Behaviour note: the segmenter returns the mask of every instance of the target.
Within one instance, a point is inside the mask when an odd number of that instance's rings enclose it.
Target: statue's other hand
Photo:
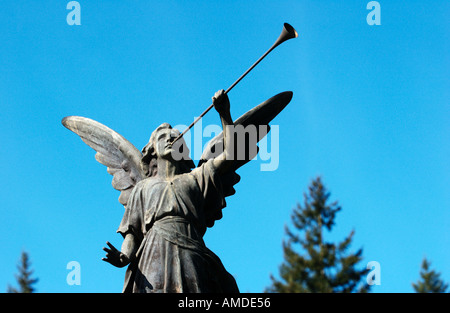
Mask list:
[[[226,113],[230,111],[230,102],[228,97],[224,90],[223,89],[216,92],[212,99],[214,106],[217,112],[220,114]]]
[[[120,268],[125,266],[130,263],[130,261],[128,257],[123,253],[115,248],[111,243],[107,242],[106,243],[109,247],[109,249],[105,247],[103,249],[106,253],[106,257],[101,259],[102,260]]]

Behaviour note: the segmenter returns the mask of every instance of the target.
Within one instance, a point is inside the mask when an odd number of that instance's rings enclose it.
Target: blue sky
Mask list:
[[[260,292],[270,284],[269,274],[277,275],[282,259],[283,227],[290,222],[290,214],[314,177],[321,175],[334,200],[338,200],[343,209],[337,216],[336,226],[326,238],[339,242],[354,228],[353,251],[363,247],[362,267],[370,261],[378,261],[381,267],[381,285],[373,288],[373,292],[412,292],[411,283],[418,280],[421,260],[426,256],[445,281],[450,281],[449,249],[450,207],[450,106],[448,1],[381,1],[381,25],[369,26],[366,21],[368,1],[93,1],[81,0],[81,26],[66,24],[67,1],[9,1],[0,7],[0,132],[4,150],[0,157],[3,187],[0,226],[3,230],[0,282],[0,291],[6,290],[7,284],[15,285],[16,266],[23,248],[29,252],[36,275],[40,280],[36,287],[38,292],[121,292],[125,269],[117,269],[102,261],[104,244],[107,240],[120,248],[121,236],[115,233],[123,214],[123,208],[117,200],[119,193],[111,187],[111,177],[94,158],[94,151],[60,124],[63,116],[78,115],[94,119],[116,130],[140,149],[146,144],[152,131],[163,122],[187,125],[207,107],[215,91],[230,86],[277,38],[285,21],[297,28],[300,38],[283,43],[229,93],[232,116],[236,118],[257,104],[282,91],[294,91],[293,100],[273,122],[279,126],[279,166],[274,172],[260,171],[261,160],[252,161],[238,171],[242,178],[233,197],[228,198],[223,218],[204,236],[206,243],[221,259],[243,292]],[[75,260],[81,265],[81,286],[68,286],[66,264]],[[217,113],[211,110],[202,121],[203,126],[220,123]]]

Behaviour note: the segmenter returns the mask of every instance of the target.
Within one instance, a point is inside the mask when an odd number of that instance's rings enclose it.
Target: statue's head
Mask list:
[[[163,123],[153,131],[147,144],[142,150],[143,156],[141,160],[141,166],[147,177],[155,176],[157,172],[157,164],[156,160],[159,158],[164,158],[176,162],[180,162],[182,172],[189,172],[195,165],[189,155],[189,150],[183,138],[181,138],[172,146],[171,142],[181,133],[177,129],[173,129],[171,125],[167,123]]]

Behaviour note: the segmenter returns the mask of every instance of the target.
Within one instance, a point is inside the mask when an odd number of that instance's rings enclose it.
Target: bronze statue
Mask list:
[[[222,90],[215,93],[212,104],[220,116],[223,132],[211,140],[204,152],[197,167],[189,156],[189,151],[179,131],[164,123],[157,127],[150,136],[150,140],[141,152],[122,136],[106,126],[87,118],[75,116],[65,117],[62,121],[63,125],[80,136],[83,141],[97,151],[95,157],[97,161],[107,166],[108,173],[113,175],[112,186],[121,192],[119,201],[125,208],[125,213],[117,231],[123,236],[124,240],[120,251],[107,241],[108,248],[103,248],[107,255],[103,260],[117,267],[123,267],[128,265],[123,292],[239,292],[235,279],[228,273],[218,257],[206,247],[202,237],[208,228],[213,226],[216,220],[222,219],[222,210],[226,205],[225,198],[236,193],[233,186],[241,179],[235,171],[254,157],[258,150],[249,148],[265,136],[269,130],[268,124],[291,100],[293,92],[283,92],[267,100],[233,122],[230,112],[230,104],[227,93],[235,84],[226,91]],[[235,136],[246,136],[235,132],[235,125],[249,126],[255,125],[257,141],[247,140],[244,146],[236,146]],[[235,156],[243,148],[246,152],[244,158]],[[236,83],[249,72],[248,70]]]

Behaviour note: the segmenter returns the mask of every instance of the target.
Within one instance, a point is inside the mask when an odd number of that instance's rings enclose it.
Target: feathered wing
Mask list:
[[[107,167],[107,172],[113,176],[112,185],[116,190],[120,191],[119,201],[122,205],[126,206],[129,197],[135,185],[141,180],[146,178],[141,168],[140,163],[142,156],[141,152],[132,144],[121,135],[104,125],[98,122],[88,118],[77,116],[69,116],[62,119],[62,124],[67,128],[80,136],[83,141],[97,152],[95,156],[96,160]]]
[[[257,144],[261,139],[265,137],[270,130],[269,124],[287,105],[291,101],[293,94],[291,91],[285,91],[274,96],[250,110],[234,121],[234,125],[242,125],[244,128],[250,125],[254,125],[257,131],[257,142],[248,144]],[[229,171],[222,175],[222,185],[224,190],[225,196],[229,196],[235,193],[234,185],[240,181],[240,177],[236,172],[237,169],[248,162],[255,157],[258,151],[258,147],[251,147],[246,143],[245,148],[246,150],[244,159],[236,157],[237,149],[242,149],[242,147],[236,147],[237,140],[235,140],[235,161]],[[223,133],[221,133],[209,141],[204,151],[198,165],[199,166],[208,160],[214,157],[216,151],[218,150],[212,147],[221,147],[223,151]]]

